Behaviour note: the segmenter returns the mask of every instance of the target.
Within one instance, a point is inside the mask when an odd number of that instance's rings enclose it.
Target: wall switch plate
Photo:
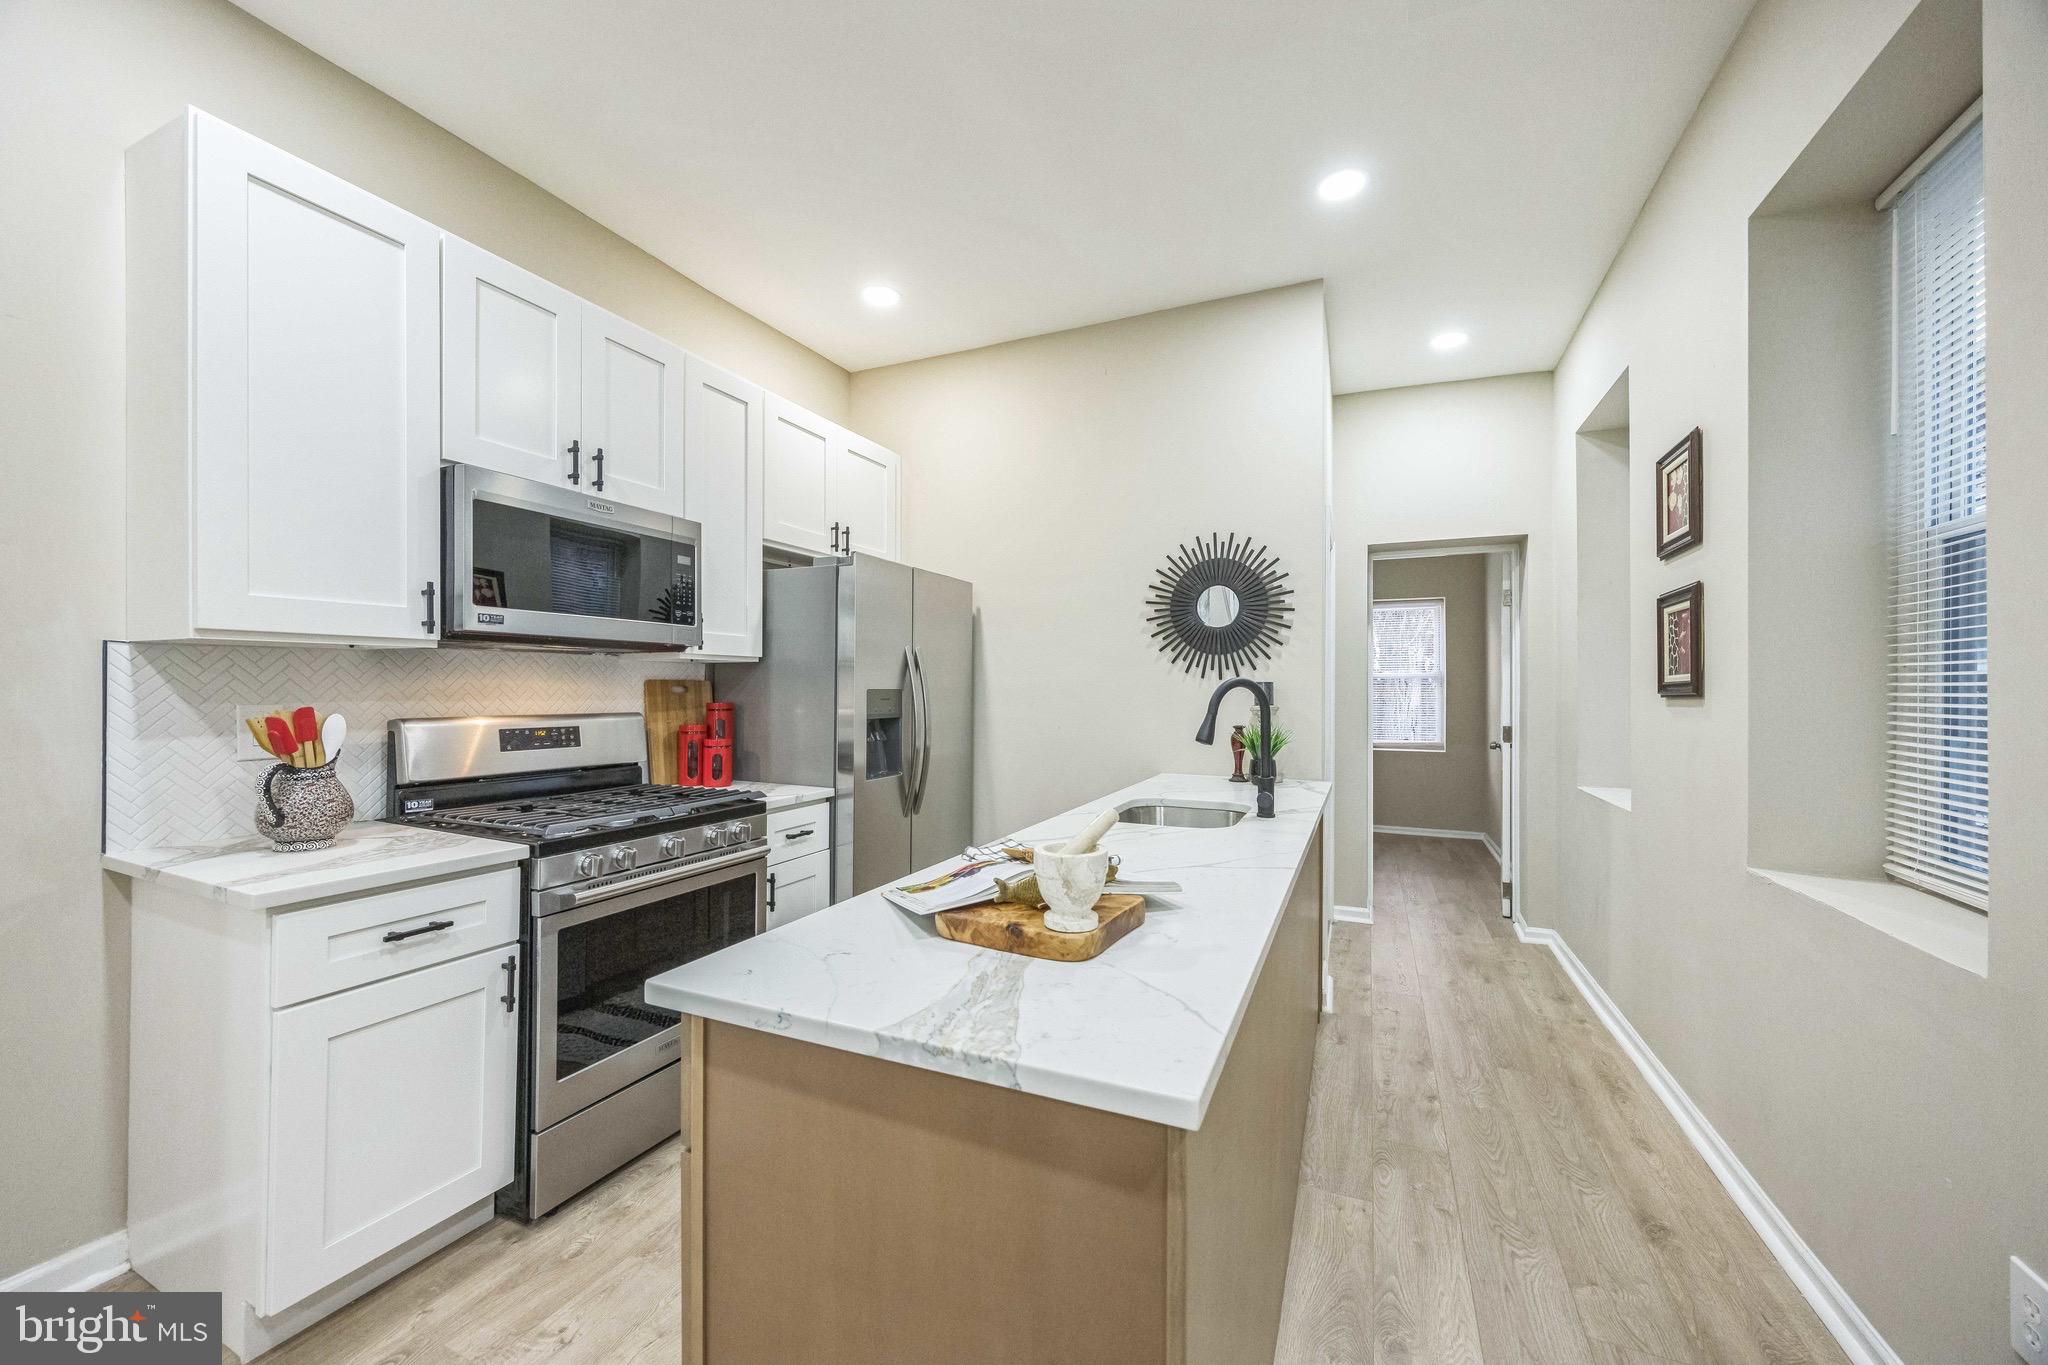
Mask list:
[[[277,710],[284,709],[281,704],[261,705],[247,705],[238,704],[235,708],[235,759],[242,762],[275,762],[274,757],[257,745],[245,722],[253,717],[260,726],[264,719]]]
[[[2048,1365],[2048,1281],[2015,1256],[2010,1261],[2011,1344],[2015,1353],[2030,1365]]]

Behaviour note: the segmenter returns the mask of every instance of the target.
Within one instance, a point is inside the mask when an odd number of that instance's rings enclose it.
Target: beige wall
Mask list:
[[[2040,1078],[2048,1031],[2048,711],[2037,699],[2048,656],[2040,604],[2048,595],[2048,562],[2034,524],[2048,497],[2048,51],[2048,10],[2037,0],[1983,0],[1988,223],[1992,610],[1992,878],[1988,980],[1941,962],[1827,906],[1768,884],[1747,872],[1753,726],[1751,676],[1783,666],[1751,619],[1752,606],[1811,588],[1793,564],[1764,580],[1751,541],[1751,482],[1769,478],[1771,451],[1750,448],[1749,218],[1912,9],[1910,0],[1762,0],[1733,49],[1585,316],[1556,374],[1554,541],[1572,546],[1576,428],[1625,368],[1632,410],[1633,610],[1645,621],[1656,593],[1698,577],[1707,584],[1708,695],[1701,703],[1663,703],[1639,674],[1631,693],[1633,811],[1620,811],[1559,782],[1529,792],[1560,810],[1561,886],[1527,905],[1529,919],[1558,929],[1809,1244],[1906,1361],[2006,1365],[2007,1256],[2048,1267],[2048,1145]],[[1705,545],[1676,561],[1658,562],[1649,544],[1646,503],[1653,456],[1697,423],[1705,436]],[[1551,713],[1561,731],[1575,723],[1568,678]],[[1559,563],[1556,601],[1576,601],[1571,564]]]
[[[1228,747],[1203,748],[1192,739],[1215,681],[1185,675],[1154,648],[1143,599],[1165,557],[1198,534],[1235,532],[1270,546],[1290,575],[1296,622],[1274,664],[1256,673],[1277,683],[1279,719],[1293,734],[1281,761],[1283,776],[1321,775],[1325,426],[1329,400],[1321,286],[1304,284],[854,375],[852,425],[904,455],[906,559],[974,582],[977,607],[975,828],[989,838],[1157,771],[1229,772]],[[1221,715],[1240,722],[1251,706],[1240,692]]]
[[[12,831],[0,899],[0,1040],[0,1277],[122,1227],[125,1221],[127,909],[123,882],[98,872],[100,642],[123,630],[123,308],[122,155],[126,147],[195,104],[834,418],[846,415],[847,376],[834,365],[720,300],[438,128],[218,0],[7,0],[0,11],[0,382],[0,443],[12,472],[0,519],[12,577],[0,639],[0,726],[9,735],[8,780],[0,786],[0,827]]]
[[[1374,825],[1490,833],[1491,733],[1486,710],[1489,695],[1487,602],[1489,555],[1473,554],[1379,561],[1374,567],[1374,599],[1445,598],[1446,744],[1442,751],[1374,750]],[[1346,698],[1346,704],[1364,705],[1360,698]]]
[[[1525,542],[1524,719],[1548,715],[1556,679],[1551,593],[1552,557],[1551,377],[1537,374],[1343,395],[1334,402],[1334,513],[1337,717],[1336,721],[1335,878],[1338,905],[1366,907],[1371,817],[1366,800],[1372,751],[1365,707],[1342,703],[1366,696],[1370,678],[1368,562],[1371,549],[1441,542]],[[1521,876],[1527,896],[1549,895],[1555,847],[1548,801],[1525,802]],[[1522,743],[1521,769],[1527,789],[1548,791],[1558,749],[1554,725],[1532,724]]]

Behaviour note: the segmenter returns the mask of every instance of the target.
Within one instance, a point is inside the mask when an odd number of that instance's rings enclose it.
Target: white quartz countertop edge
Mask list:
[[[734,784],[735,788],[756,790],[763,793],[767,809],[773,811],[792,808],[829,800],[836,794],[831,787],[756,781],[737,779]]]
[[[517,864],[527,855],[525,845],[382,822],[356,822],[341,832],[332,848],[286,853],[273,850],[261,836],[216,844],[107,851],[101,858],[103,868],[240,909],[269,910],[337,896],[377,891],[409,883]]]
[[[1271,822],[1250,816],[1224,829],[1117,825],[1104,845],[1122,854],[1128,876],[1180,879],[1184,895],[1150,899],[1145,926],[1090,963],[1053,963],[942,940],[928,924],[867,893],[651,980],[645,998],[669,1009],[1186,1129],[1199,1128],[1328,800],[1328,783],[1282,781]],[[1028,843],[1064,837],[1104,806],[1158,798],[1252,809],[1254,789],[1219,778],[1164,773],[1018,832]]]

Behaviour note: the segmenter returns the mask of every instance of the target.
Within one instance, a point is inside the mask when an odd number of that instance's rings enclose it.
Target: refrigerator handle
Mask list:
[[[917,773],[912,804],[912,814],[921,812],[931,761],[929,714],[929,695],[920,658],[913,644],[910,651],[916,695]]]
[[[908,737],[909,751],[903,755],[901,766],[898,773],[903,809],[905,816],[915,814],[916,776],[921,760],[922,712],[917,697],[918,675],[914,648],[906,645],[903,655],[903,689],[908,704],[917,709],[916,726]]]

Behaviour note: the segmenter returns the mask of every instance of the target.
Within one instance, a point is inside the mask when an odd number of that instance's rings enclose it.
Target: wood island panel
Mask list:
[[[1284,1287],[1320,995],[1320,837],[1308,849],[1201,1130],[1192,1132],[743,1027],[693,1018],[686,1108],[684,1322],[686,1360],[699,1365],[1238,1365],[1272,1358]]]

